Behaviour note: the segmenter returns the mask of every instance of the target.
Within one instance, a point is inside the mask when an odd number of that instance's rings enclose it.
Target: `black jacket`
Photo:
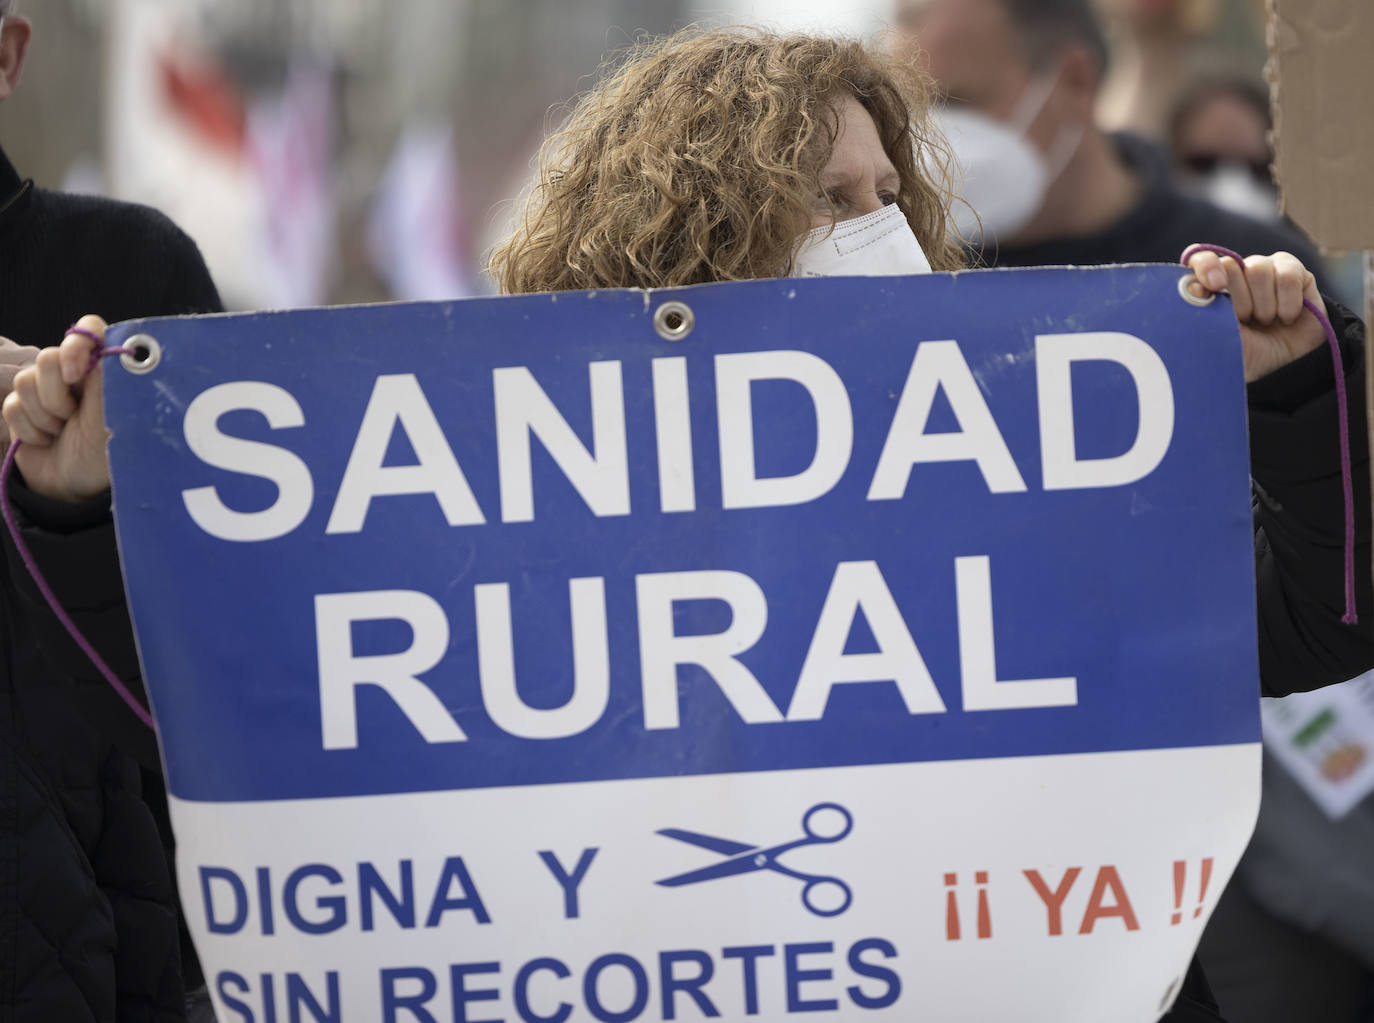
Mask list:
[[[169,855],[171,843],[156,746],[151,734],[103,683],[93,685],[94,671],[36,596],[6,537],[7,555],[0,567],[0,1018],[18,1023],[173,1021],[184,1019],[181,943]],[[151,315],[219,310],[219,298],[193,242],[160,214],[146,208],[102,199],[55,194],[22,182],[0,150],[0,334],[27,345],[52,346],[82,313],[98,313],[111,321]],[[30,504],[51,530],[33,536],[37,546],[58,545],[58,556],[44,555],[44,562],[81,618],[83,629],[121,674],[136,678],[137,668],[111,537],[82,532],[67,508]],[[198,983],[193,952],[187,965]]]
[[[1369,457],[1365,400],[1364,329],[1359,320],[1338,306],[1327,306],[1341,344],[1348,401],[1356,541],[1354,564],[1358,626],[1344,625],[1344,522],[1332,356],[1327,345],[1248,387],[1261,692],[1267,696],[1281,696],[1347,680],[1374,667],[1374,588],[1371,584]],[[1173,1009],[1161,1023],[1223,1023],[1225,1018],[1195,958]]]

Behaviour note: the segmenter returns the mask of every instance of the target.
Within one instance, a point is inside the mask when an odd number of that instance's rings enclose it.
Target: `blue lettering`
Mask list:
[[[417,1023],[438,1023],[435,1017],[424,1006],[436,993],[437,983],[433,973],[421,967],[400,967],[381,970],[381,976],[383,1023],[401,1023],[397,1014],[398,1010],[407,1010]],[[396,991],[397,981],[418,981],[422,987],[419,993],[402,995]]]
[[[231,983],[237,986],[239,993],[247,995],[250,990],[248,983],[242,975],[229,971],[222,971],[217,975],[215,986],[220,999],[226,1008],[236,1012],[241,1016],[242,1023],[255,1023],[255,1018],[251,1009],[228,992],[225,988]]]
[[[268,867],[259,867],[256,871],[258,890],[259,907],[262,923],[262,935],[270,935],[274,934],[274,923],[271,890],[270,871]]]
[[[397,924],[404,928],[413,928],[415,924],[415,908],[412,863],[408,858],[400,861],[400,885],[401,893],[399,898],[390,890],[373,865],[365,862],[359,864],[359,890],[361,925],[363,931],[373,931],[373,894],[378,895],[388,908]]]
[[[262,987],[264,1023],[277,1023],[277,1018],[275,1000],[275,988],[272,974],[262,973],[259,978]]]
[[[454,1018],[457,1023],[501,1023],[501,1020],[469,1020],[467,1009],[467,1002],[495,1000],[499,997],[499,990],[492,988],[486,988],[474,991],[467,991],[465,984],[465,975],[480,973],[495,973],[500,971],[500,962],[485,962],[468,964],[453,964],[450,969],[453,997]]]
[[[445,862],[425,924],[427,928],[436,927],[443,913],[452,909],[470,909],[479,923],[486,924],[491,922],[483,903],[466,869],[461,857],[448,857]],[[455,879],[459,883],[461,898],[451,898],[447,891]]]
[[[288,973],[286,979],[286,995],[289,1007],[290,1023],[302,1023],[301,1008],[307,1001],[311,1019],[317,1023],[342,1023],[339,989],[339,977],[337,971],[327,971],[326,976],[328,1009],[322,1007],[301,976],[295,973]]]
[[[721,1015],[709,998],[701,989],[713,976],[714,966],[710,956],[705,952],[697,950],[662,951],[659,957],[662,1006],[662,1015],[665,1020],[675,1020],[675,996],[678,991],[683,991],[691,997],[701,1012],[709,1018]],[[694,962],[698,968],[694,977],[679,978],[674,975],[674,965],[679,962]]]
[[[775,954],[775,947],[756,945],[725,948],[722,952],[722,958],[741,958],[744,984],[746,1015],[756,1015],[758,1010],[756,963],[758,958]]]
[[[801,970],[798,960],[803,955],[833,952],[833,944],[829,942],[791,944],[784,946],[786,979],[787,1007],[788,1013],[815,1011],[835,1011],[839,1006],[837,999],[802,1000],[800,989],[803,983],[832,979],[832,970],[828,969]]]
[[[320,934],[338,930],[347,924],[344,896],[340,895],[316,898],[317,908],[329,910],[329,916],[318,922],[307,921],[299,911],[297,891],[302,882],[309,877],[322,877],[332,885],[341,884],[343,879],[339,872],[332,867],[324,864],[307,864],[296,869],[288,877],[283,894],[284,907],[288,918],[297,929],[305,933]]]
[[[201,866],[199,870],[201,890],[208,930],[212,933],[235,933],[242,929],[247,919],[248,907],[247,892],[240,878],[231,869]],[[211,891],[211,880],[222,880],[229,884],[234,896],[234,911],[232,919],[227,922],[221,922],[216,919]],[[228,974],[237,978],[236,974]]]
[[[516,1009],[522,1023],[564,1023],[572,1013],[572,1005],[561,1001],[552,1015],[542,1016],[535,1013],[530,1006],[527,995],[528,981],[534,972],[547,969],[561,979],[567,978],[571,972],[566,965],[556,959],[544,957],[530,961],[522,967],[515,978],[513,993]]]
[[[882,981],[887,985],[885,992],[878,995],[866,995],[858,985],[850,986],[846,991],[855,1005],[867,1009],[880,1009],[889,1007],[896,1002],[901,992],[901,980],[896,972],[883,966],[867,963],[862,960],[862,954],[870,949],[880,952],[884,958],[892,959],[898,956],[895,947],[884,939],[871,938],[862,940],[854,944],[849,951],[848,960],[851,969],[860,976]]]
[[[613,953],[600,956],[591,963],[584,978],[583,988],[584,998],[588,1009],[595,1018],[602,1023],[628,1023],[638,1017],[647,1005],[648,997],[648,979],[643,967],[633,958],[625,954]],[[634,982],[634,995],[629,1006],[623,1012],[611,1012],[604,1007],[599,998],[597,983],[601,974],[607,967],[621,965],[629,971]]]
[[[577,898],[577,889],[586,873],[595,855],[599,851],[596,846],[584,850],[572,874],[567,873],[552,851],[541,851],[539,855],[564,890],[565,902],[565,917],[570,919],[579,917],[579,910]]]

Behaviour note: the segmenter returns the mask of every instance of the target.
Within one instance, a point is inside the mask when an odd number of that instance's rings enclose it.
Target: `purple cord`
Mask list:
[[[1331,324],[1323,309],[1304,297],[1303,306],[1314,315],[1322,327],[1332,353],[1338,414],[1338,434],[1344,505],[1344,563],[1345,613],[1341,620],[1343,624],[1353,625],[1359,623],[1355,605],[1354,564],[1355,532],[1352,471],[1350,458],[1348,404],[1343,363],[1338,340]],[[1223,247],[1209,244],[1195,244],[1189,246],[1180,257],[1180,261],[1185,267],[1192,255],[1202,250],[1229,257],[1243,266],[1243,256]]]
[[[20,442],[17,438],[11,443],[0,468],[0,512],[24,564],[44,598],[62,625],[103,677],[144,724],[155,729],[153,718],[147,709],[141,705],[89,642],[64,610],[37,565],[23,538],[12,505],[8,498],[8,488]],[[119,347],[103,347],[93,350],[87,373],[92,370],[101,358],[125,354],[137,354],[134,348],[123,346]],[[102,340],[97,334],[84,328],[73,327],[66,333],[82,335],[102,344]]]

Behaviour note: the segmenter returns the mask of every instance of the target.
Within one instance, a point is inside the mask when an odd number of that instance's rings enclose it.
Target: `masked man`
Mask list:
[[[899,44],[920,55],[948,98],[943,115],[944,128],[964,172],[962,193],[968,206],[954,209],[956,225],[977,256],[990,265],[1019,266],[1176,261],[1186,246],[1202,239],[1243,253],[1289,251],[1322,278],[1317,252],[1302,236],[1280,224],[1249,219],[1179,190],[1172,180],[1166,155],[1149,143],[1130,135],[1105,133],[1092,118],[1107,58],[1104,36],[1087,0],[898,0]]]

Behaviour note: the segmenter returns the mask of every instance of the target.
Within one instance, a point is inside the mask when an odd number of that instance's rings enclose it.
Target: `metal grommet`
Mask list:
[[[1178,281],[1178,290],[1181,297],[1191,305],[1199,307],[1207,307],[1215,301],[1217,293],[1209,292],[1203,297],[1199,297],[1191,293],[1188,288],[1188,284],[1198,279],[1194,274],[1190,273],[1180,277]]]
[[[681,301],[669,301],[660,305],[655,311],[653,319],[654,328],[660,337],[669,341],[679,341],[688,336],[694,328],[695,318],[691,308]]]
[[[150,335],[138,334],[126,339],[124,346],[135,349],[132,353],[127,352],[120,355],[120,363],[130,372],[138,374],[148,373],[156,367],[160,361],[162,350],[158,341]]]

